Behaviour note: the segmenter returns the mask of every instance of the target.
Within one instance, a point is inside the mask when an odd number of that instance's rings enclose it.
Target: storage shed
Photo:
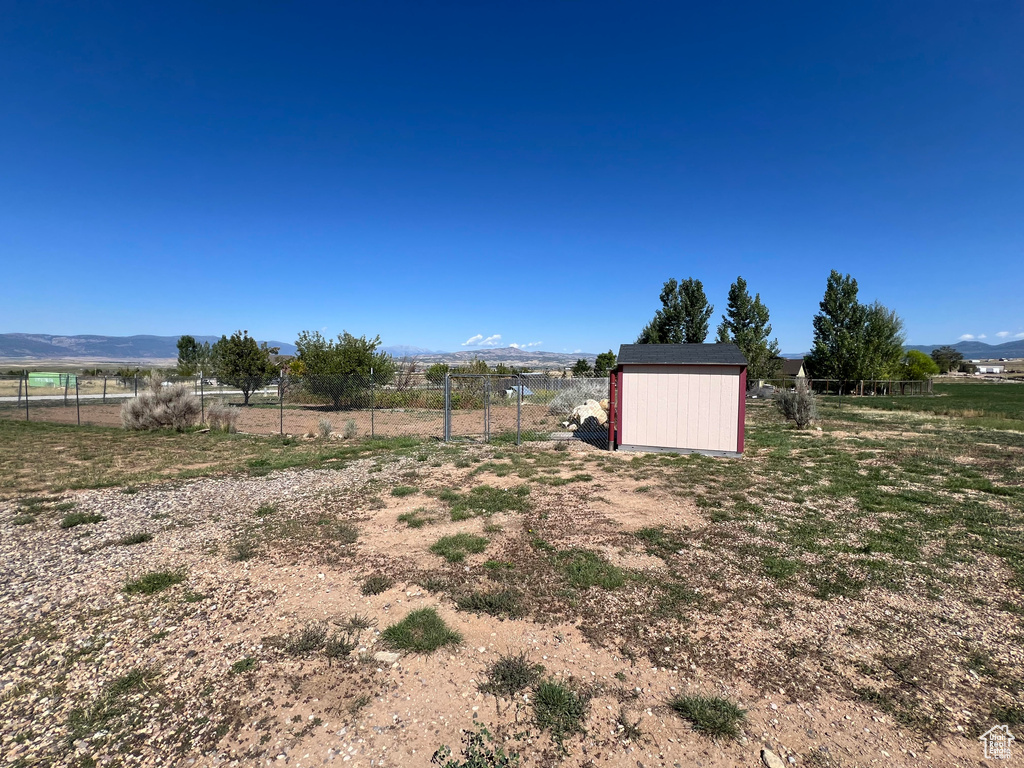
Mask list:
[[[627,344],[620,347],[616,368],[611,375],[611,399],[609,436],[611,447],[625,450],[691,452],[723,456],[739,456],[743,453],[747,360],[735,344]]]

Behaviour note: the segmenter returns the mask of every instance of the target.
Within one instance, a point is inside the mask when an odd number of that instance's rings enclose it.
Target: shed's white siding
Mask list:
[[[625,365],[622,371],[622,403],[620,444],[674,449],[736,452],[738,448],[738,427],[740,396],[740,367],[727,366],[671,365]]]

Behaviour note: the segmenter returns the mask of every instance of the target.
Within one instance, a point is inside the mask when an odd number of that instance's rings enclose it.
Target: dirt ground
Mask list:
[[[0,503],[3,585],[0,589],[0,751],[6,765],[320,765],[333,762],[362,766],[425,766],[441,744],[458,750],[464,731],[483,725],[529,766],[756,766],[765,747],[789,764],[815,766],[971,766],[1003,764],[984,760],[971,723],[992,689],[985,673],[947,666],[913,667],[970,638],[1003,673],[1019,678],[1023,665],[1018,624],[999,597],[1017,600],[1003,562],[983,554],[964,566],[963,591],[930,601],[918,590],[870,588],[856,598],[822,599],[776,582],[712,546],[721,511],[703,501],[708,481],[679,490],[662,482],[663,471],[633,455],[610,454],[579,444],[564,452],[536,444],[507,454],[495,447],[431,448],[392,457],[363,459],[331,468],[69,492],[54,497]],[[479,691],[489,666],[503,654],[520,653],[589,700],[582,731],[560,746],[532,722],[531,690],[505,701]],[[851,693],[857,679],[888,652],[906,660],[906,688],[949,715],[941,724],[918,727],[897,711]],[[434,608],[464,642],[427,654],[402,653],[394,662],[378,660],[384,628],[423,607]],[[747,712],[738,739],[709,738],[665,705],[674,695],[707,694],[732,700]],[[289,640],[316,621],[336,628],[357,615],[373,625],[357,633],[358,646],[345,659],[289,651]],[[621,588],[571,587],[558,567],[560,556],[587,550],[629,576]],[[452,498],[473,488],[513,489],[528,486],[528,507],[454,519]],[[471,589],[519,589],[526,609],[514,619],[458,610],[457,597]],[[450,564],[428,549],[437,539],[456,532],[485,536],[487,550]],[[125,594],[125,583],[154,570],[179,574],[179,582],[153,595]],[[661,586],[680,577],[703,602],[683,596],[667,614]],[[731,472],[758,466],[695,458],[682,466]],[[372,573],[394,580],[381,594],[363,595],[361,582]],[[66,529],[59,524],[67,510],[103,518]],[[674,532],[669,545],[644,546],[654,528]],[[398,519],[411,513],[428,521],[420,528]],[[841,503],[828,514],[850,514]],[[18,524],[28,507],[35,518]],[[239,559],[240,541],[252,550]]]

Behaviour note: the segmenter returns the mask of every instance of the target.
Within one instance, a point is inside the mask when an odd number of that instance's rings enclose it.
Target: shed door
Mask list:
[[[625,445],[736,452],[738,447],[738,432],[740,368],[728,366],[624,366],[622,378],[622,426],[620,443]]]

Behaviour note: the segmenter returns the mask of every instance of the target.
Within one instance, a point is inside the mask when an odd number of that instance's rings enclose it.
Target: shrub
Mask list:
[[[333,430],[333,424],[327,417],[323,417],[318,420],[317,427],[317,432],[320,437],[325,439],[329,437]]]
[[[152,388],[123,403],[120,414],[123,427],[127,430],[149,430],[171,428],[178,431],[183,431],[196,425],[201,415],[201,402],[186,385],[179,384],[166,387],[158,379],[154,378]]]
[[[804,382],[798,382],[793,390],[783,390],[776,393],[774,400],[778,409],[787,420],[794,421],[799,429],[805,429],[813,419],[817,418],[816,402],[814,394]]]
[[[678,696],[668,701],[668,705],[681,717],[689,721],[695,731],[703,732],[714,738],[727,737],[736,739],[739,735],[739,724],[745,720],[746,712],[728,700],[719,697],[697,696]]]
[[[153,535],[145,532],[138,533],[126,536],[117,541],[118,545],[125,546],[131,546],[149,542],[153,540]]]
[[[220,402],[214,402],[207,410],[207,423],[211,430],[219,430],[229,433],[235,433],[237,430],[237,420],[240,412],[239,408]]]
[[[402,621],[385,628],[381,634],[381,638],[388,646],[396,649],[420,653],[428,653],[447,645],[459,645],[462,641],[461,635],[447,626],[433,608],[426,608],[411,612]]]
[[[343,435],[345,439],[354,439],[358,434],[358,429],[356,423],[353,419],[350,419],[346,422]]]

